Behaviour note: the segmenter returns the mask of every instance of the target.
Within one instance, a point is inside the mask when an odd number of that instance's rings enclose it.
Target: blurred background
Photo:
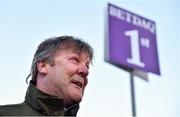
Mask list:
[[[29,73],[32,59],[38,44],[47,38],[55,36],[70,35],[81,38],[89,43],[94,49],[94,59],[93,64],[90,69],[89,82],[80,109],[78,113],[78,117],[116,117],[128,117],[132,115],[131,110],[130,79],[129,73],[110,64],[104,61],[105,21],[107,3],[111,3],[115,5],[131,11],[142,16],[153,20],[156,22],[157,34],[157,40],[159,59],[161,72],[161,76],[150,73],[148,74],[149,80],[148,82],[141,79],[142,78],[135,77],[136,108],[137,113],[137,117],[180,117],[180,21],[180,0],[85,0],[30,0],[0,0],[0,96],[0,105],[6,104],[19,103],[23,101],[28,84],[26,84],[25,79]]]

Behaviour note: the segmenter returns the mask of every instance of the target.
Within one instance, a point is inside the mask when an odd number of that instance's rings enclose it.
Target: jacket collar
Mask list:
[[[49,95],[43,92],[38,89],[31,83],[30,84],[26,93],[25,100],[30,106],[36,110],[44,115],[50,115],[52,116],[61,115],[76,116],[77,112],[79,108],[79,104],[76,104],[70,107],[66,110],[64,110],[64,103],[63,98],[60,98],[56,96]]]

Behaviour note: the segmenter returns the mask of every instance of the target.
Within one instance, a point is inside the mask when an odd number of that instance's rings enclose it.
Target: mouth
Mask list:
[[[82,89],[83,87],[83,83],[82,83],[79,81],[73,81],[71,82],[77,86]]]

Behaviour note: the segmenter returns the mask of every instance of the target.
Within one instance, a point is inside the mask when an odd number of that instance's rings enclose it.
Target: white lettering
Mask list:
[[[128,58],[127,61],[129,63],[137,65],[141,67],[145,67],[145,64],[144,63],[140,61],[140,54],[139,39],[139,32],[136,30],[128,30],[130,31],[125,31],[125,35],[131,38],[128,39],[130,39],[130,43],[131,47],[130,45],[131,49],[131,58]]]
[[[141,17],[131,13],[123,10],[121,9],[115,8],[117,7],[110,6],[109,13],[111,16],[116,17],[116,18],[127,22],[128,23],[130,23],[136,26],[138,26],[147,30],[154,34],[156,30],[155,27],[155,23],[152,22]]]
[[[141,38],[140,41],[142,46],[148,48],[150,48],[150,40],[147,38]]]
[[[131,21],[131,14],[128,12],[126,12],[126,20],[129,24]]]

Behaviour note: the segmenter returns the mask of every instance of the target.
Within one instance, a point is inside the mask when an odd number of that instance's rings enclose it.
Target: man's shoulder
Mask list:
[[[20,107],[26,106],[28,105],[24,102],[16,104],[14,104],[0,105],[0,110],[7,108],[11,109],[12,107],[12,110],[15,106],[15,108]]]
[[[16,115],[16,116],[20,115],[24,115],[29,114],[27,115],[36,114],[37,115],[36,111],[31,108],[26,102],[22,102],[24,103],[15,104],[1,105],[0,108],[0,116],[4,115],[5,116],[12,116]]]
[[[2,105],[0,107],[0,115],[13,115],[14,112],[16,112],[16,114],[18,110],[18,112],[23,110],[24,110],[24,109],[27,105],[27,104],[23,102],[23,103],[16,104],[12,104]]]

